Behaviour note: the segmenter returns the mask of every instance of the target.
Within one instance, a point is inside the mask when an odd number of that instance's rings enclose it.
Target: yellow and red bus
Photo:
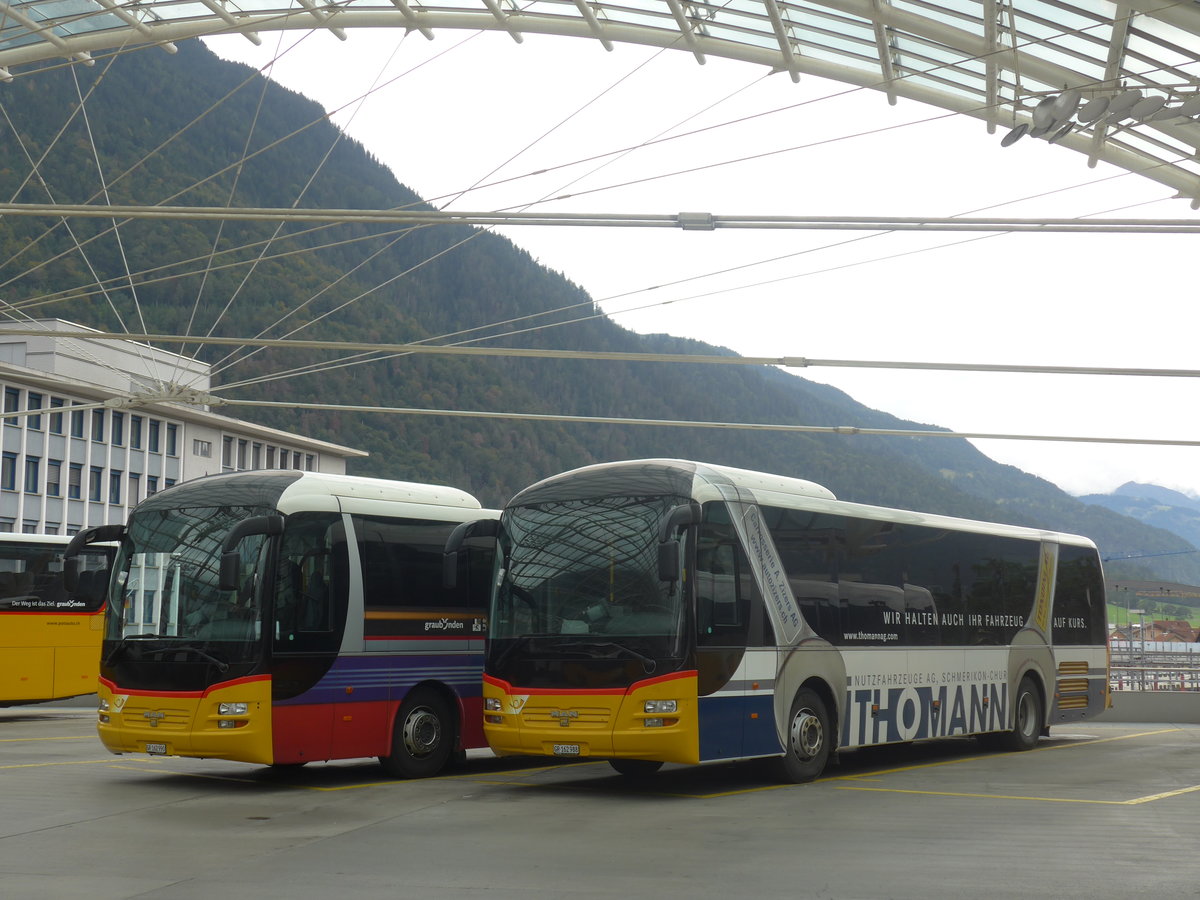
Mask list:
[[[178,484],[141,502],[123,526],[97,528],[85,540],[118,540],[120,545],[108,594],[109,612],[100,665],[98,732],[110,752],[227,759],[269,765],[294,765],[323,760],[377,757],[390,773],[410,777],[431,775],[469,748],[485,746],[481,726],[481,672],[493,541],[461,555],[456,587],[444,587],[442,549],[451,531],[463,521],[495,516],[470,495],[455,488],[297,471],[263,470],[206,477]]]
[[[620,773],[649,775],[665,762],[691,764],[761,758],[770,760],[781,779],[797,782],[814,779],[837,749],[973,734],[1008,749],[1030,749],[1050,726],[1102,712],[1107,702],[1105,599],[1100,561],[1094,544],[1085,537],[842,502],[813,482],[682,460],[640,460],[590,466],[546,479],[516,494],[494,524],[498,541],[484,680],[484,731],[496,754],[608,759]]]
[[[103,628],[103,600],[112,548],[90,547],[80,560],[81,573],[75,592],[68,591],[64,582],[64,554],[71,538],[51,535],[0,534],[0,706],[48,701],[95,693]]]

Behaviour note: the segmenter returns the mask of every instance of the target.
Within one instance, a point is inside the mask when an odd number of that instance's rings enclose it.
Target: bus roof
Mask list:
[[[6,533],[0,532],[0,544],[47,545],[64,547],[70,542],[71,538],[67,536],[26,533]]]
[[[801,509],[817,512],[1034,540],[1052,540],[1065,544],[1094,547],[1094,543],[1086,537],[1041,529],[839,501],[831,491],[814,482],[720,465],[679,459],[641,459],[598,464],[569,471],[543,480],[518,493],[506,506],[520,506],[559,500],[582,499],[608,495],[641,495],[670,494],[691,498],[701,502],[739,498],[762,505]]]
[[[413,504],[428,507],[469,510],[481,510],[481,504],[471,494],[453,487],[352,476],[290,470],[251,470],[208,476],[179,483],[144,500],[137,511],[178,508],[182,506],[266,506],[285,514],[299,510],[336,508],[342,500]]]

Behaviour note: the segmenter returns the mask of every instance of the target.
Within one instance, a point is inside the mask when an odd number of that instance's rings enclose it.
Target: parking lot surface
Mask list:
[[[1196,849],[1200,823],[1200,725],[1088,723],[1054,731],[1029,753],[987,753],[966,739],[845,753],[821,780],[804,786],[773,783],[755,764],[666,768],[651,779],[630,782],[601,761],[551,765],[539,760],[497,760],[485,751],[473,751],[465,766],[436,779],[393,781],[371,760],[280,770],[229,762],[108,755],[96,739],[91,709],[59,707],[0,708],[0,892],[10,898],[164,898],[499,898],[855,898],[1160,897],[1200,897]]]

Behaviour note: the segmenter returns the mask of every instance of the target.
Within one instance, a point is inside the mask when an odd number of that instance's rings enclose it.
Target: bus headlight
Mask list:
[[[244,702],[221,702],[218,707],[218,715],[246,715],[248,712],[248,704]]]
[[[110,703],[108,699],[102,698],[99,699],[98,708],[100,712],[108,712],[110,709]]]
[[[497,712],[501,711],[502,707],[500,699],[489,697],[484,699],[484,710],[490,712]]]
[[[671,700],[646,700],[644,706],[644,713],[649,714],[677,713],[677,700]]]

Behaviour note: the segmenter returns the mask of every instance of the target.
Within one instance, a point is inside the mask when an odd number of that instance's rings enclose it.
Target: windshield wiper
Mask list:
[[[213,664],[222,673],[229,669],[229,664],[193,645],[181,644],[149,650],[140,653],[138,658],[158,658],[168,653],[187,652],[199,657]],[[137,639],[174,637],[167,635],[159,635],[139,634],[126,637],[104,658],[103,665],[108,666],[123,651],[128,650],[128,642]]]
[[[637,651],[625,645],[610,641],[590,642],[570,643],[571,648],[596,650],[615,649],[641,661],[645,674],[652,674],[657,668],[656,660]]]
[[[181,645],[177,646],[167,647],[151,651],[146,655],[152,657],[159,657],[165,654],[181,651],[190,653],[203,659],[215,665],[219,672],[224,672],[228,670],[229,664],[204,651],[197,647],[190,645]]]

